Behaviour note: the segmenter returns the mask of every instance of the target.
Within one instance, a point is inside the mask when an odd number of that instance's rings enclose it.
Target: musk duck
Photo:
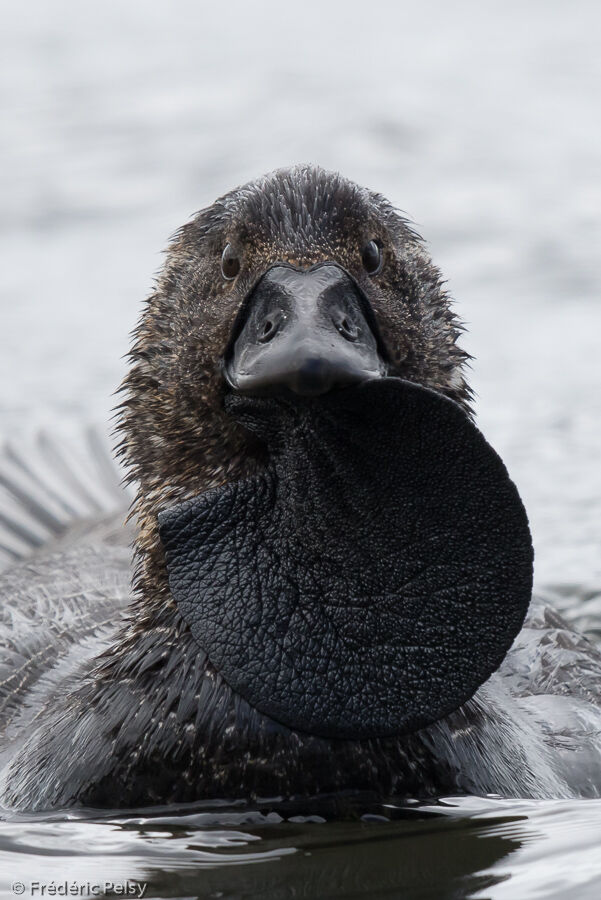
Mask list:
[[[532,547],[526,513],[503,464],[474,424],[459,320],[420,237],[384,197],[315,166],[277,170],[226,194],[177,231],[136,330],[118,412],[119,451],[135,494],[127,525],[123,525],[124,494],[111,484],[112,510],[91,499],[99,484],[76,476],[58,453],[45,453],[84,500],[85,513],[69,510],[59,490],[49,491],[34,470],[12,454],[19,475],[3,475],[4,493],[54,535],[8,566],[0,579],[0,806],[24,811],[82,806],[123,808],[221,799],[302,798],[360,790],[383,799],[464,793],[530,797],[600,796],[601,654],[532,592]],[[5,513],[3,531],[28,541],[21,522]]]

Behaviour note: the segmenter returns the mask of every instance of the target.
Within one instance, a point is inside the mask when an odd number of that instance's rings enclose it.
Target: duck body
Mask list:
[[[216,799],[297,798],[355,790],[383,798],[423,798],[460,793],[531,797],[600,796],[598,736],[601,713],[601,654],[584,638],[576,633],[540,598],[534,598],[524,627],[500,670],[460,709],[429,727],[406,737],[345,742],[295,732],[265,717],[234,693],[210,664],[172,609],[145,631],[142,643],[126,614],[131,579],[126,546],[85,547],[35,558],[5,574],[1,585],[5,611],[7,593],[30,601],[31,618],[23,632],[20,658],[40,659],[29,686],[10,684],[10,706],[3,709],[0,796],[2,807],[28,810],[72,807],[125,808]],[[62,597],[53,598],[41,587],[53,571],[70,572],[71,582],[59,579],[57,588],[75,587],[94,624],[73,616]],[[48,618],[69,628],[69,642],[47,629]],[[15,643],[15,634],[3,625],[3,644]]]
[[[271,462],[265,442],[230,416],[225,399],[232,390],[260,393],[275,384],[310,399],[364,378],[399,378],[445,397],[469,420],[471,396],[463,375],[464,354],[456,345],[460,330],[437,273],[410,227],[378,196],[311,166],[278,172],[225,196],[177,234],[164,271],[139,323],[121,414],[121,450],[136,488],[135,526],[121,527],[127,501],[117,498],[110,514],[96,509],[89,528],[66,527],[60,542],[11,565],[0,578],[0,807],[33,810],[76,806],[120,808],[227,798],[304,797],[355,790],[386,797],[428,797],[459,792],[534,797],[601,796],[601,653],[573,630],[540,598],[533,599],[513,645],[454,709],[404,733],[345,736],[295,727],[261,710],[243,688],[235,690],[192,630],[172,587],[158,522],[164,510],[260,478]],[[349,344],[336,344],[328,320]],[[306,353],[302,329],[312,334]],[[320,356],[319,341],[329,348]]]

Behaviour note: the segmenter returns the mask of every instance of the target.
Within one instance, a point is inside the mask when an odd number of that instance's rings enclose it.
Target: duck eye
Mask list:
[[[382,254],[380,246],[375,240],[372,240],[367,243],[362,252],[362,261],[364,268],[368,274],[373,275],[380,271],[382,264]]]
[[[240,270],[240,260],[229,243],[224,248],[221,260],[221,269],[223,277],[227,280],[233,280],[238,274]]]

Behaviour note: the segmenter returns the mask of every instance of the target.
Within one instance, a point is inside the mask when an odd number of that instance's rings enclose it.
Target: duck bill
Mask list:
[[[323,263],[308,270],[298,270],[286,264],[273,265],[261,278],[249,295],[237,320],[226,356],[225,373],[230,386],[237,392],[254,396],[289,392],[303,396],[318,396],[338,387],[344,387],[383,376],[387,369],[372,310],[365,296],[351,276],[335,263]]]

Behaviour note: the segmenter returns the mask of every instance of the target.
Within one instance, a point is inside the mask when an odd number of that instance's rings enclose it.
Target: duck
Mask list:
[[[473,396],[466,375],[471,359],[459,344],[464,328],[420,235],[385,198],[319,166],[300,165],[275,171],[231,191],[194,216],[173,237],[161,272],[137,325],[117,411],[117,451],[133,501],[95,445],[96,476],[79,480],[57,452],[45,454],[78,489],[79,512],[13,453],[20,476],[0,476],[6,494],[52,533],[42,539],[3,511],[3,530],[33,545],[13,558],[0,577],[0,808],[23,811],[87,808],[135,808],[228,799],[310,798],[356,791],[385,798],[431,798],[458,793],[532,798],[601,797],[601,652],[532,590],[532,549],[525,511],[503,465],[474,425]],[[399,612],[395,582],[401,583],[412,614]],[[111,503],[92,500],[101,481]],[[457,573],[471,571],[469,586]]]

